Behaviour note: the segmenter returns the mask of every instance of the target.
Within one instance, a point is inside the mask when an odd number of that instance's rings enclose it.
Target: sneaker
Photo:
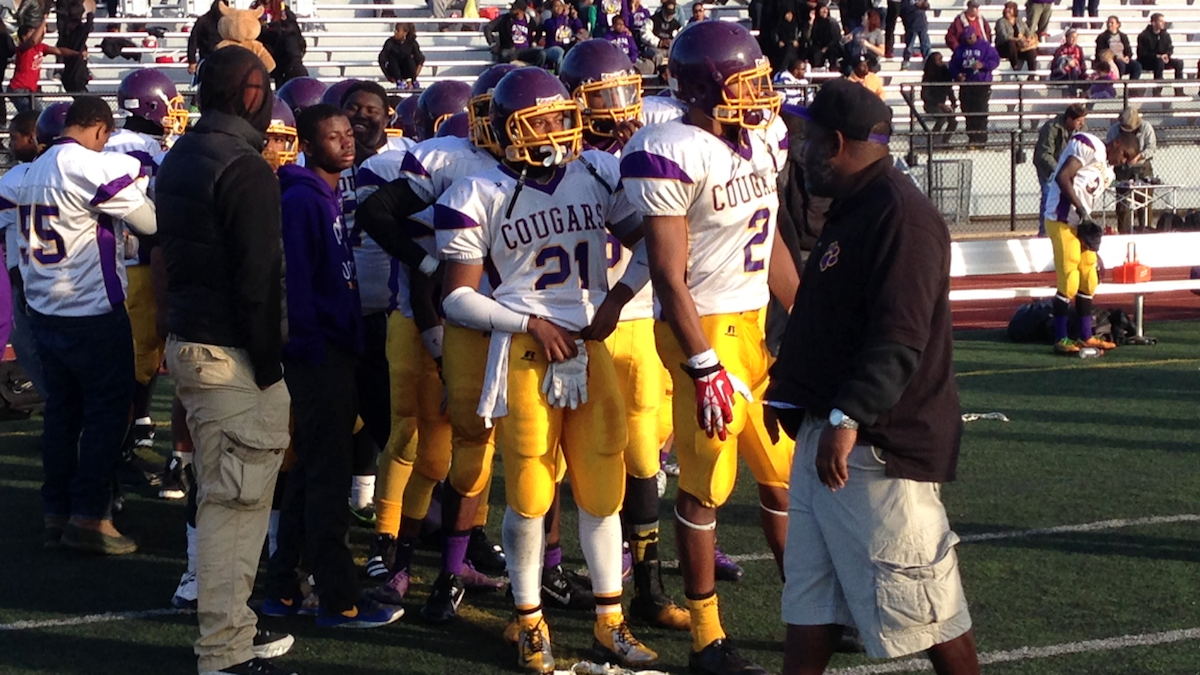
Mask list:
[[[1079,342],[1079,346],[1082,348],[1086,347],[1107,350],[1111,350],[1117,348],[1117,344],[1093,335],[1091,338]]]
[[[662,470],[667,476],[674,477],[679,477],[679,467],[677,463],[670,462],[666,462],[661,465]]]
[[[318,613],[316,620],[316,626],[323,628],[372,628],[381,627],[394,622],[404,615],[404,608],[383,605],[367,597],[362,597],[355,606],[345,611],[334,613]]]
[[[372,503],[358,510],[352,505],[348,503],[348,507],[355,521],[359,526],[364,527],[373,528],[376,522],[376,514]]]
[[[465,594],[465,589],[463,581],[459,576],[446,572],[442,572],[435,582],[426,603],[421,609],[421,618],[430,623],[444,623],[457,616],[457,610]]]
[[[255,658],[246,662],[223,668],[219,670],[211,671],[200,671],[200,675],[296,675],[296,673],[278,668],[268,661],[260,658]]]
[[[477,570],[471,561],[466,560],[460,577],[466,590],[474,592],[492,592],[500,590],[505,587],[505,580],[501,578],[491,577]]]
[[[135,424],[130,431],[130,435],[132,442],[133,448],[149,448],[153,447],[155,435],[155,426],[152,424]]]
[[[181,577],[178,585],[171,600],[171,605],[177,609],[194,610],[197,608],[198,589],[196,573],[188,571],[184,573]]]
[[[506,559],[501,546],[491,541],[482,527],[475,527],[471,531],[466,557],[476,570],[490,576],[500,576],[506,574]]]
[[[260,608],[260,612],[263,616],[282,618],[290,617],[300,615],[311,614],[311,612],[307,612],[304,607],[304,599],[299,596],[291,598],[265,598]]]
[[[1080,347],[1077,342],[1068,338],[1064,338],[1054,344],[1054,353],[1057,355],[1075,355],[1080,351]]]
[[[744,569],[722,551],[719,547],[715,547],[715,576],[717,581],[737,582],[741,580],[744,575]]]
[[[272,659],[286,654],[294,644],[295,640],[292,635],[283,633],[273,633],[259,628],[253,640],[252,649],[257,659]]]
[[[410,580],[408,571],[403,569],[396,571],[389,576],[386,581],[372,592],[372,598],[385,605],[396,606],[402,605],[408,589]]]
[[[665,471],[661,469],[655,475],[657,494],[659,498],[663,497],[666,491],[667,485],[667,475]]]
[[[518,667],[523,670],[547,675],[555,671],[555,663],[551,648],[550,632],[545,622],[543,618],[535,625],[528,628],[520,627],[518,634],[517,642],[518,650]]]
[[[386,534],[379,534],[372,540],[366,565],[367,576],[372,579],[382,579],[388,576],[391,568],[394,563],[396,547],[396,538]]]
[[[191,472],[184,467],[182,460],[178,457],[172,456],[168,461],[166,468],[162,476],[162,483],[159,488],[158,495],[160,499],[177,500],[186,498],[191,484]]]
[[[582,583],[578,574],[565,571],[561,565],[543,569],[541,595],[544,603],[549,606],[564,609],[591,610],[595,609],[595,599],[590,589],[590,585]]]
[[[647,647],[633,636],[625,620],[622,617],[618,623],[604,623],[599,619],[594,628],[594,636],[593,649],[602,662],[616,663],[627,668],[639,668],[655,664],[658,659],[657,653]]]
[[[630,616],[652,626],[674,630],[687,631],[691,629],[690,613],[685,609],[677,605],[668,597],[662,594],[655,593],[647,596],[635,595],[630,605]]]
[[[137,544],[133,539],[122,534],[112,535],[106,534],[96,530],[82,527],[68,523],[63,531],[61,542],[62,546],[81,551],[103,555],[124,555],[131,554],[137,551]]]
[[[689,671],[698,675],[768,675],[768,671],[744,658],[737,651],[729,639],[720,639],[711,643],[699,652],[692,652],[689,657]]]

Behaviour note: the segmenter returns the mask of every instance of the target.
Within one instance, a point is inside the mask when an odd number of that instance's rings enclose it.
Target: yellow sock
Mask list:
[[[693,651],[697,653],[718,639],[724,639],[726,635],[720,621],[717,595],[715,594],[700,600],[687,599],[687,607],[691,616],[691,630],[693,638]]]
[[[375,494],[376,523],[375,528],[376,534],[398,535],[404,493],[413,472],[413,464],[394,460],[385,455],[381,456],[378,469]]]
[[[485,483],[484,488],[480,495],[480,499],[473,525],[473,527],[484,527],[487,525],[490,508],[489,503],[491,484],[490,480]]]

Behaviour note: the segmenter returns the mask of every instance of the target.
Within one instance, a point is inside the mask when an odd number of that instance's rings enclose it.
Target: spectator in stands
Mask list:
[[[1106,143],[1112,143],[1120,134],[1130,137],[1137,152],[1126,164],[1113,167],[1116,181],[1142,180],[1154,176],[1151,161],[1157,147],[1156,134],[1152,124],[1142,119],[1137,107],[1127,106],[1120,114],[1116,123],[1111,125],[1106,134]],[[1128,195],[1129,189],[1118,184],[1116,188],[1118,199],[1116,209],[1118,232],[1125,234],[1132,232],[1131,212],[1128,205],[1119,198]],[[1151,222],[1149,204],[1146,208],[1146,223]]]
[[[209,10],[203,15],[197,18],[189,34],[187,49],[188,73],[195,75],[199,63],[205,59],[216,49],[217,45],[222,39],[218,31],[218,23],[223,15],[220,10],[221,6],[228,6],[227,0],[213,0]]]
[[[966,28],[971,28],[980,39],[990,45],[992,41],[991,27],[979,12],[979,0],[968,0],[966,9],[953,20],[945,36],[947,47],[953,51],[958,49],[963,40],[963,34]]]
[[[657,60],[659,73],[665,80],[665,56],[669,54],[670,48],[674,38],[683,27],[677,15],[677,8],[675,0],[665,0],[651,17],[650,28],[650,38],[658,54]]]
[[[803,59],[796,57],[789,62],[787,68],[777,73],[773,79],[773,84],[781,89],[784,96],[785,104],[802,106],[807,104],[810,97],[806,88],[810,81],[806,78],[807,64]]]
[[[1139,79],[1143,71],[1142,65],[1136,58],[1128,36],[1120,30],[1121,23],[1118,17],[1110,16],[1107,20],[1105,31],[1101,32],[1097,38],[1097,57],[1104,50],[1110,51],[1114,57],[1113,62],[1121,76],[1127,76],[1131,79]]]
[[[1040,40],[1046,40],[1048,36],[1048,29],[1053,9],[1053,5],[1056,0],[1028,0],[1026,7],[1027,21],[1029,26],[1036,31]]]
[[[1156,80],[1163,79],[1165,69],[1169,67],[1174,69],[1176,80],[1183,79],[1184,65],[1183,60],[1173,58],[1174,50],[1171,37],[1167,31],[1165,19],[1161,13],[1155,13],[1151,15],[1150,23],[1138,37],[1137,57],[1142,66],[1144,71],[1152,72]],[[1160,88],[1154,95],[1162,93]]]
[[[1008,59],[1013,70],[1019,70],[1023,63],[1033,80],[1037,66],[1038,39],[1036,34],[1018,14],[1018,6],[1016,2],[1010,1],[1004,4],[1002,17],[997,20],[995,34],[997,51],[1004,57]]]
[[[396,25],[393,36],[385,41],[378,58],[379,66],[388,81],[401,87],[418,88],[417,79],[420,75],[425,59],[418,42],[414,23],[401,23]]]
[[[853,60],[851,72],[847,78],[851,81],[862,85],[882,99],[885,98],[884,86],[880,77],[875,73],[871,71],[871,58],[865,53],[860,52]]]
[[[1086,71],[1083,51],[1077,42],[1078,38],[1076,30],[1072,28],[1067,30],[1062,43],[1053,54],[1050,81],[1068,82],[1068,94],[1077,95],[1082,85],[1077,84],[1086,79]]]
[[[493,26],[489,41],[493,43],[492,50],[498,62],[506,63],[517,60],[540,67],[545,63],[545,55],[542,49],[533,46],[526,13],[528,6],[526,0],[514,0],[508,13],[500,17]]]
[[[6,22],[0,20],[0,83],[5,81],[9,62],[15,54],[16,45],[9,30]],[[7,102],[0,99],[0,126],[6,125],[8,120],[7,109]]]
[[[701,0],[698,0],[692,4],[692,13],[689,24],[708,19],[706,7]]]
[[[94,12],[88,11],[83,0],[68,0],[59,4],[57,48],[77,52],[76,56],[62,58],[64,66],[59,75],[64,91],[72,93],[88,91],[87,87],[90,77],[86,52],[87,41],[94,26]]]
[[[799,26],[792,11],[787,10],[773,28],[770,54],[775,69],[781,71],[797,57],[801,50],[801,35]]]
[[[616,46],[630,59],[631,63],[636,63],[638,58],[638,53],[635,39],[633,35],[625,24],[624,18],[620,16],[614,16],[611,20],[612,22],[610,30],[605,34],[605,39]]]
[[[1100,0],[1073,0],[1072,17],[1081,17],[1085,16],[1085,10],[1088,17],[1099,17],[1099,4]]]
[[[835,65],[840,55],[840,48],[841,28],[836,20],[830,16],[828,0],[818,0],[816,15],[813,20],[808,42],[808,59],[812,67],[817,68]]]
[[[1116,97],[1116,89],[1113,83],[1120,77],[1114,63],[1114,57],[1110,51],[1106,50],[1093,61],[1093,69],[1087,79],[1092,83],[1088,90],[1088,99],[1111,99]]]
[[[590,36],[596,24],[598,11],[594,5],[593,0],[573,0],[573,6],[578,14],[578,18],[583,22],[585,29]]]
[[[934,126],[930,133],[936,134],[945,129],[945,133],[939,139],[943,145],[948,145],[952,135],[957,127],[957,119],[953,111],[957,103],[952,84],[953,78],[940,52],[931,52],[926,59],[923,70],[921,95],[924,107],[924,112],[934,118]]]
[[[968,26],[961,33],[961,41],[953,56],[949,65],[950,71],[955,80],[966,85],[960,87],[961,108],[966,117],[965,124],[969,142],[973,146],[981,146],[987,143],[987,113],[991,90],[992,73],[999,64],[1000,58],[999,54],[991,44],[979,36],[972,27]]]
[[[859,27],[863,24],[865,15],[872,6],[871,0],[839,0],[839,7],[842,25],[848,33]]]
[[[275,67],[271,74],[277,90],[288,81],[298,77],[305,77],[309,74],[303,62],[306,51],[306,43],[295,14],[280,0],[267,0],[265,17],[269,17],[268,22],[263,26],[259,39],[267,48],[275,62]]]
[[[16,63],[13,74],[8,86],[8,91],[14,93],[35,93],[41,90],[39,82],[44,54],[50,54],[65,58],[77,57],[86,58],[85,53],[71,49],[52,46],[45,43],[46,25],[44,20],[39,26],[26,29],[18,34],[20,42],[16,46]],[[18,112],[33,109],[34,105],[33,96],[13,98],[13,103]]]
[[[635,38],[641,59],[652,58],[658,54],[652,42],[651,20],[652,12],[641,4],[641,0],[630,0],[629,13],[627,25]]]
[[[1039,130],[1033,161],[1041,189],[1041,200],[1039,210],[1039,236],[1046,236],[1044,213],[1050,188],[1050,182],[1057,168],[1059,158],[1071,136],[1085,128],[1086,124],[1087,109],[1080,103],[1069,105],[1064,112],[1044,123]]]
[[[628,25],[629,9],[628,0],[600,0],[596,3],[597,13],[596,23],[592,33],[593,37],[604,38],[611,28],[613,19],[618,16],[623,17]]]
[[[926,59],[932,52],[932,47],[928,31],[928,21],[926,13],[930,7],[928,0],[902,0],[900,7],[901,16],[905,29],[905,47],[903,53],[903,61],[906,65],[916,53],[913,48],[914,44],[919,41],[920,45],[920,55]]]
[[[431,0],[430,5],[431,13],[434,18],[448,18],[456,11],[461,12],[465,7],[465,0]],[[440,29],[445,30],[449,29],[449,24],[441,24]],[[394,10],[387,10],[388,16],[394,16]],[[381,4],[380,0],[376,0],[376,4]],[[384,0],[385,3],[390,0]]]
[[[572,16],[567,13],[567,5],[561,0],[555,0],[552,5],[552,14],[543,24],[543,44],[546,54],[547,62],[560,63],[566,52],[580,39],[586,39],[583,22],[579,18],[573,7],[571,9]]]
[[[851,31],[851,44],[868,57],[869,62],[873,72],[879,72],[879,59],[884,56],[885,52],[884,42],[885,34],[882,24],[882,19],[878,10],[872,9],[866,13],[866,23],[852,30]],[[848,45],[848,51],[852,48]]]
[[[885,25],[885,58],[893,58],[894,54],[893,50],[897,21],[901,16],[901,0],[887,0],[886,4]]]

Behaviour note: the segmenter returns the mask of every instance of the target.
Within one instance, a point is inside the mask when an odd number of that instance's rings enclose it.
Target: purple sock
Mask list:
[[[554,545],[556,546],[546,548],[544,556],[544,569],[549,569],[560,565],[562,561],[562,552],[560,546]]]
[[[1054,316],[1054,326],[1055,340],[1060,341],[1068,337],[1067,322],[1068,324],[1068,318],[1065,314]]]
[[[456,575],[461,575],[470,537],[470,532],[465,532],[446,535],[443,542],[442,553],[442,571]]]
[[[1080,317],[1080,339],[1085,341],[1093,337],[1093,318],[1090,314]]]

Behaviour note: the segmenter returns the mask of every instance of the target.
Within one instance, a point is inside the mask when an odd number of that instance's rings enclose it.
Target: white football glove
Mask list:
[[[588,371],[588,360],[586,347],[583,340],[576,338],[577,356],[567,361],[550,363],[541,389],[551,407],[576,409],[580,405],[586,403],[588,399],[587,383]]]

